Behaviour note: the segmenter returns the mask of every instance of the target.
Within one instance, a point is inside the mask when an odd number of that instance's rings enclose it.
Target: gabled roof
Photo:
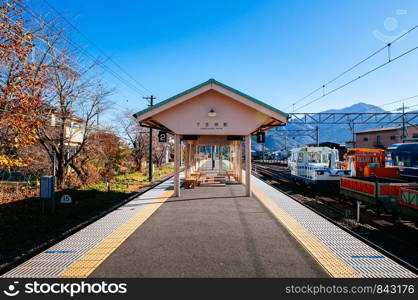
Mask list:
[[[168,103],[196,90],[208,84],[215,84],[220,86],[247,99],[270,110],[280,114],[287,118],[290,116],[288,114],[259,100],[244,93],[231,87],[213,79],[209,79],[209,80],[193,87],[176,95],[171,97],[152,106],[138,112],[133,115],[135,118],[145,113],[163,105]]]
[[[374,132],[392,131],[394,131],[402,129],[402,126],[397,126],[395,127],[391,127],[377,128],[371,129],[360,131],[355,132],[355,134],[369,133]]]
[[[403,143],[401,144],[394,144],[387,147],[388,150],[395,150],[412,151],[417,151],[418,149],[418,143]]]

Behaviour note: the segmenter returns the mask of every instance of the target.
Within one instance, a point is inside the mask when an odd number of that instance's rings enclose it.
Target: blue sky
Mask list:
[[[69,1],[49,0],[49,2],[71,20],[74,24],[109,56],[123,66],[127,71],[155,94],[160,101],[210,78],[214,78],[283,110],[292,103],[381,47],[401,33],[418,24],[418,1],[361,0],[341,1],[267,1],[229,0],[217,1],[143,1],[75,0]],[[335,93],[300,111],[315,112],[333,108],[341,108],[361,101],[377,105],[418,94],[418,50],[400,59]],[[105,75],[107,84],[115,89],[111,99],[119,110],[126,109],[135,112],[146,106],[141,95],[125,86],[109,75]],[[386,51],[326,88],[329,90],[365,72],[388,59]],[[392,46],[392,57],[418,45],[418,29]],[[72,38],[94,55],[99,55],[98,51],[76,32],[72,32]],[[41,10],[48,11],[48,7],[40,0],[29,0]],[[407,102],[411,105],[418,104],[418,97]],[[320,93],[294,106],[302,105]],[[117,67],[108,62],[109,66],[120,73]],[[392,105],[384,108],[393,109],[399,105]]]

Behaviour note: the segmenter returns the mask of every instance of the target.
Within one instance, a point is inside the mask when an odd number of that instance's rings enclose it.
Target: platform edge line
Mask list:
[[[289,215],[282,209],[271,199],[257,188],[253,186],[252,189],[253,194],[275,217],[288,231],[303,247],[320,265],[331,277],[340,278],[357,278],[361,276],[348,265],[337,256],[319,240],[305,229],[299,222]]]
[[[146,221],[162,204],[175,193],[171,190],[167,190],[160,196],[120,226],[103,240],[85,254],[57,276],[59,278],[86,278],[105,261],[107,257],[111,255],[122,243]]]

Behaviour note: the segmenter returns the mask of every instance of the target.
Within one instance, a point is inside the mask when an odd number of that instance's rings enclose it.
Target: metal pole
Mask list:
[[[354,120],[351,124],[353,125],[351,126],[350,126],[352,130],[353,148],[357,147],[356,146],[356,142],[355,133],[355,125]]]
[[[215,157],[214,159],[215,151],[215,146],[213,145],[211,146],[212,154],[211,156],[212,160],[212,170],[214,169],[215,165]]]
[[[353,146],[356,147],[356,143],[355,128],[355,124],[353,121],[353,134],[352,132],[353,136]]]
[[[264,162],[265,158],[265,146],[263,142],[262,147],[262,162]]]
[[[287,148],[289,147],[287,145],[288,141],[288,137],[286,134],[285,139],[285,149],[286,155],[288,150]]]
[[[153,181],[152,180],[153,175],[152,172],[152,128],[150,128],[149,131],[149,153],[148,164],[149,178],[149,182]]]
[[[403,102],[402,111],[402,143],[406,142],[405,141],[406,135],[406,131],[405,122],[406,124],[405,115],[405,106]]]
[[[319,145],[319,126],[316,126],[316,130],[315,128],[316,132],[316,143],[318,147]]]
[[[357,201],[357,221],[359,224],[360,220],[360,207],[362,202],[361,201]]]
[[[174,168],[175,166],[174,173],[174,196],[179,197],[180,195],[180,180],[179,176],[180,168],[180,136],[177,134],[175,134],[175,143]]]
[[[53,153],[53,175],[55,179],[56,173],[56,154],[54,150]]]
[[[152,128],[149,128],[149,153],[148,162],[149,182],[151,182],[153,177],[153,172],[152,153]],[[150,97],[142,97],[145,99],[149,100],[150,102],[149,106],[152,107],[153,105],[153,100],[156,99],[152,94]]]
[[[251,135],[247,135],[245,138],[245,155],[246,173],[246,177],[245,181],[246,187],[246,195],[247,197],[251,197]]]

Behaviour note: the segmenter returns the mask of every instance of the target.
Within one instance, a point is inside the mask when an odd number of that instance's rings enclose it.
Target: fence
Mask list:
[[[0,204],[3,204],[15,201],[24,199],[30,197],[39,197],[39,181],[28,182],[24,181],[0,181]]]

